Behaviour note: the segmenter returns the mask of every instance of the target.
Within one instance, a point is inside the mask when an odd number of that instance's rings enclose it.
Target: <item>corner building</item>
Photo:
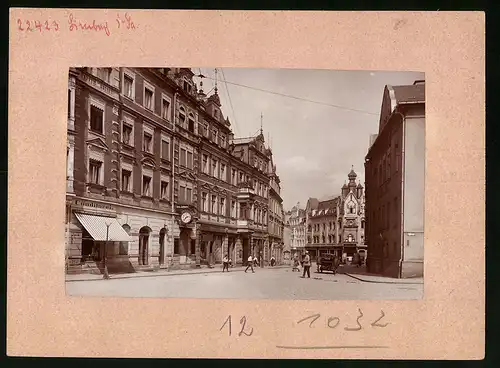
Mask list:
[[[269,177],[266,172],[271,151],[263,148],[263,134],[253,139],[253,143],[235,143],[228,120],[223,117],[217,90],[208,98],[194,83],[190,68],[71,68],[69,73],[68,94],[68,115],[66,221],[66,266],[69,273],[102,272],[104,255],[111,273],[170,267],[191,267],[220,262],[224,252],[229,252],[239,263],[259,245],[262,250],[267,236],[268,194]],[[259,156],[260,167],[249,164],[253,156]],[[241,156],[241,149],[246,152],[261,151],[258,155]]]
[[[383,95],[378,136],[371,138],[372,143],[365,158],[367,237],[368,254],[367,263],[368,271],[386,276],[403,278],[423,276],[424,234],[425,132],[425,81],[416,81],[413,85],[401,86],[386,86]]]

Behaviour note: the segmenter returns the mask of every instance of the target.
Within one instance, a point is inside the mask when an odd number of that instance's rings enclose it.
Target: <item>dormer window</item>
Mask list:
[[[214,111],[213,115],[216,120],[220,119],[219,118],[219,111],[216,109],[214,109]]]
[[[192,88],[191,84],[185,79],[183,81],[183,88],[187,93],[191,94]]]

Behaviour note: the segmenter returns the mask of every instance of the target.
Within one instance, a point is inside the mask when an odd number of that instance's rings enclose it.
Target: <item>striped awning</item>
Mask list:
[[[132,241],[132,239],[117,221],[116,218],[92,215],[80,213],[75,213],[76,217],[92,237],[95,241]],[[109,225],[109,231],[107,230]]]

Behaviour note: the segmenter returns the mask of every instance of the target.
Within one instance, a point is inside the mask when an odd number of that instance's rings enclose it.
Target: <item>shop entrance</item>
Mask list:
[[[149,263],[148,259],[149,257],[149,241],[151,230],[149,227],[142,227],[139,232],[139,257],[138,261],[139,265],[148,265]]]
[[[167,229],[163,228],[160,230],[159,237],[159,264],[162,265],[164,264],[165,254],[165,246],[166,230]]]

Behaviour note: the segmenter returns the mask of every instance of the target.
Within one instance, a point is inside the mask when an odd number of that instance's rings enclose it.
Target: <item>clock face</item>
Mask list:
[[[190,222],[192,218],[191,214],[188,212],[184,212],[181,216],[181,218],[182,222],[186,223],[186,224]]]

